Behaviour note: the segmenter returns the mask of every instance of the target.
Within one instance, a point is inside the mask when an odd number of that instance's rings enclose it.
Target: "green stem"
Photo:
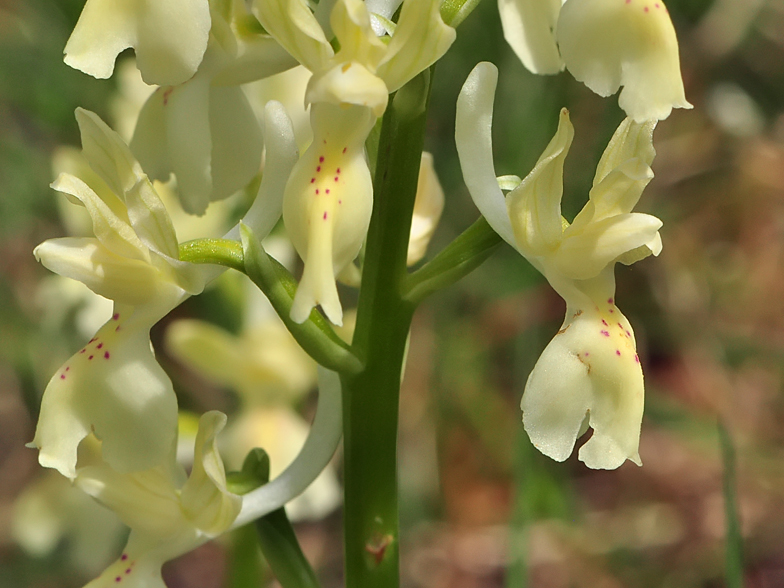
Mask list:
[[[502,242],[501,237],[491,229],[485,218],[481,217],[429,262],[407,278],[405,286],[406,294],[406,299],[416,305],[430,294],[451,285],[472,271],[487,259]]]
[[[259,240],[255,238],[247,226],[241,225],[240,230],[244,255],[244,264],[247,275],[265,294],[285,325],[303,349],[320,364],[330,370],[341,373],[358,373],[363,366],[357,357],[350,349],[334,332],[322,315],[315,308],[307,320],[299,325],[290,318],[290,312],[296,288],[296,281],[284,267],[266,254]]]
[[[728,588],[743,588],[744,584],[743,571],[742,542],[737,504],[736,474],[736,459],[735,450],[728,432],[723,423],[719,419],[718,430],[724,468],[723,477],[723,490],[725,505],[726,531],[726,557],[725,561],[726,581]]]
[[[374,205],[368,236],[353,348],[364,363],[364,369],[358,374],[344,374],[342,378],[343,390],[345,486],[344,527],[346,588],[397,588],[399,583],[398,550],[397,456],[396,451],[398,406],[402,366],[414,305],[403,297],[403,288],[406,275],[406,255],[425,129],[426,109],[430,86],[430,71],[425,71],[397,92],[385,113],[379,144],[374,186]]]
[[[215,264],[231,268],[244,273],[243,251],[241,244],[235,241],[226,239],[210,239],[204,238],[181,243],[179,249],[180,260],[200,264]]]

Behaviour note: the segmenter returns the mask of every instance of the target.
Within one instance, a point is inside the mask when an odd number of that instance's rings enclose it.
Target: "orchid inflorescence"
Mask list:
[[[42,466],[54,469],[115,513],[132,531],[126,548],[91,586],[163,586],[160,565],[212,538],[283,507],[315,483],[321,494],[298,504],[303,516],[319,516],[338,505],[338,485],[328,464],[343,433],[341,396],[374,367],[362,291],[380,282],[373,276],[393,268],[373,267],[369,238],[383,177],[373,175],[394,152],[379,148],[378,129],[420,116],[421,102],[406,100],[406,89],[423,80],[457,37],[451,21],[477,3],[430,0],[174,0],[88,0],[65,49],[65,63],[97,78],[111,77],[119,52],[133,47],[139,76],[151,87],[136,110],[134,135],[127,142],[94,113],[77,108],[82,157],[51,185],[87,213],[92,234],[46,240],[35,249],[35,257],[51,271],[79,281],[113,303],[113,311],[93,337],[54,373],[43,395],[34,445]],[[539,271],[566,303],[565,321],[534,366],[522,397],[523,423],[535,447],[555,460],[564,461],[588,427],[594,434],[578,454],[588,467],[614,469],[628,460],[641,465],[638,448],[643,406],[643,373],[632,327],[615,302],[614,265],[633,263],[662,251],[659,218],[632,210],[652,177],[654,126],[675,108],[686,108],[675,32],[662,0],[498,0],[505,37],[525,66],[535,73],[554,74],[564,69],[603,97],[620,91],[619,105],[627,113],[601,157],[586,204],[571,222],[562,216],[563,168],[574,134],[568,111],[562,109],[557,132],[526,177],[496,177],[490,135],[497,68],[482,62],[471,72],[458,98],[455,138],[465,184],[489,227]],[[202,415],[187,447],[193,463],[188,472],[178,460],[185,436],[178,432],[178,402],[170,379],[156,359],[149,330],[187,298],[198,295],[229,266],[246,273],[268,298],[238,336],[192,319],[173,323],[165,336],[169,352],[206,379],[238,391],[245,416],[227,426],[226,444],[218,439],[228,417],[214,410]],[[445,203],[431,155],[420,150],[406,160],[415,180],[407,219],[394,221],[407,240],[402,270],[422,260]],[[254,445],[263,445],[272,459],[274,479],[246,492],[233,487],[223,459],[236,469]],[[177,236],[187,215],[216,219],[223,232],[184,243]],[[311,431],[292,408],[317,380],[321,392]],[[354,311],[344,311],[337,282],[361,289],[356,340],[350,343]],[[240,192],[250,204],[234,228],[217,203]],[[289,242],[272,258],[261,245],[281,219]],[[442,275],[459,277],[461,264],[481,254],[467,249]],[[305,266],[297,282],[289,272],[295,250]],[[404,275],[395,296],[410,307]],[[347,439],[347,453],[362,439]]]

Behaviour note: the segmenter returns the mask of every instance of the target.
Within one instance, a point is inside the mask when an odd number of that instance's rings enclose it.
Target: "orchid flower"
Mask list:
[[[97,78],[108,78],[113,74],[115,58],[129,46],[135,49],[139,68],[146,83],[160,85],[176,85],[185,82],[195,73],[206,51],[211,25],[209,0],[169,0],[163,1],[131,0],[87,0],[78,22],[65,47],[65,63]]]
[[[311,124],[315,138],[295,167],[287,185],[284,199],[283,218],[291,240],[306,264],[291,310],[291,319],[303,322],[314,306],[321,305],[328,319],[339,326],[342,322],[342,310],[335,282],[336,276],[352,270],[352,262],[360,250],[369,225],[372,206],[372,182],[364,153],[364,143],[377,118],[385,111],[389,95],[443,55],[455,38],[455,31],[441,20],[437,0],[408,1],[403,3],[399,20],[388,43],[379,38],[373,30],[367,6],[360,0],[338,0],[332,10],[329,22],[341,49],[335,53],[326,34],[304,0],[266,0],[255,2],[254,10],[262,25],[288,52],[313,73],[305,93],[305,104],[311,104]]]
[[[577,79],[601,96],[613,95],[623,85],[618,102],[628,116],[641,123],[649,119],[666,119],[673,108],[693,108],[686,100],[680,72],[678,42],[666,6],[662,0],[566,0],[561,8],[562,0],[498,0],[505,38],[526,67],[534,73],[547,74],[557,73],[566,67]]]
[[[541,355],[527,381],[522,401],[523,423],[535,447],[552,458],[563,462],[572,452],[576,439],[591,426],[594,436],[580,449],[579,458],[592,468],[614,469],[628,459],[640,465],[638,447],[643,405],[643,377],[632,328],[615,303],[614,263],[630,264],[661,250],[660,219],[631,211],[653,175],[650,166],[655,154],[651,141],[655,121],[638,123],[626,118],[617,129],[599,163],[587,204],[570,225],[560,214],[563,164],[574,134],[567,112],[562,110],[558,131],[529,175],[504,198],[494,174],[491,143],[492,103],[498,74],[493,64],[481,63],[471,73],[458,98],[456,140],[464,178],[475,203],[493,229],[539,270],[567,304],[565,323]]]
[[[91,457],[94,462],[77,469],[76,483],[80,488],[117,514],[123,522],[132,529],[123,554],[97,578],[88,584],[86,588],[99,588],[113,586],[128,586],[140,588],[166,587],[160,575],[163,562],[189,551],[208,540],[228,530],[240,512],[242,499],[228,490],[223,463],[218,453],[216,436],[226,424],[226,415],[217,411],[209,411],[201,417],[195,443],[193,468],[186,480],[185,469],[175,461],[176,444],[172,445],[166,461],[151,469],[129,473],[120,473],[95,456]]]
[[[149,340],[150,327],[188,296],[202,291],[205,280],[197,267],[178,260],[178,242],[168,215],[151,183],[118,135],[94,114],[78,108],[76,116],[81,130],[84,156],[110,190],[95,190],[75,176],[61,174],[52,187],[81,202],[91,216],[95,238],[60,238],[47,240],[35,249],[35,256],[50,270],[79,281],[115,303],[113,315],[89,343],[67,361],[53,376],[45,391],[33,446],[40,448],[39,461],[44,467],[53,467],[69,478],[74,478],[78,444],[92,431],[102,440],[105,460],[120,473],[149,468],[162,460],[176,433],[177,403],[170,381],[155,359]]]

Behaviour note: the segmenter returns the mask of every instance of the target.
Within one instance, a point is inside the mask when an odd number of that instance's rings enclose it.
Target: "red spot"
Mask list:
[[[588,357],[590,355],[589,352],[585,352],[584,355],[586,357]]]
[[[347,150],[347,147],[344,147],[342,151],[342,153],[344,153],[345,154]]]
[[[119,320],[120,316],[119,313],[115,313],[112,318],[112,320],[116,321]]]
[[[616,354],[617,356],[621,356],[621,354],[620,350],[616,350]]]
[[[115,579],[115,583],[116,581],[117,583],[121,582],[122,578],[119,576],[118,575]]]
[[[123,553],[121,556],[121,560],[124,561],[126,561],[128,559],[128,555]]]
[[[342,204],[342,200],[338,200],[338,204]]]
[[[613,309],[609,309],[610,314],[611,313],[614,313],[614,310]]]
[[[640,362],[639,357],[636,353],[634,357],[635,358],[635,362],[639,364]]]
[[[614,304],[614,299],[612,298],[610,298],[607,300],[608,304]]]
[[[92,360],[94,357],[95,356],[91,355],[88,357],[88,360]]]
[[[623,325],[622,327],[621,323],[617,323],[618,327],[623,330]]]
[[[94,338],[91,339],[88,343],[88,345],[96,340],[95,336]]]
[[[322,163],[324,162],[324,157],[322,156],[319,157],[319,162]]]
[[[310,183],[314,183],[316,180],[315,178],[312,178]]]
[[[335,182],[338,182],[339,181],[339,177],[336,176],[334,179]]]
[[[106,351],[104,354],[104,358],[107,359],[111,358],[110,357],[110,355],[109,351]]]
[[[337,174],[340,174],[341,173],[341,169],[339,168],[337,168],[336,171]]]
[[[600,331],[602,335],[606,336],[604,337],[609,337],[610,335],[610,334],[607,330],[603,330],[601,331]]]
[[[67,366],[65,369],[66,372],[70,370],[70,366]]]
[[[647,5],[645,8],[644,6],[644,10],[647,14],[649,12],[649,8]]]
[[[629,4],[631,1],[632,0],[626,0],[626,4]]]
[[[328,190],[327,188],[325,191],[326,194],[329,194],[330,192],[329,188]]]
[[[319,172],[321,171],[321,166],[317,166],[316,171]]]
[[[654,8],[658,8],[656,9],[660,8],[660,6],[657,2],[654,6],[656,7]]]
[[[319,189],[316,189],[315,192],[316,195],[320,194],[319,193]]]
[[[602,324],[606,326],[608,326],[608,322],[607,324],[606,320],[602,319]]]
[[[61,380],[64,380],[66,378],[65,374],[61,374],[60,377]]]
[[[96,348],[99,349],[101,349],[103,347],[103,343],[99,343]]]
[[[327,220],[328,217],[328,213],[325,211],[323,214],[323,220]]]
[[[85,353],[86,351],[86,349],[84,348],[82,348],[79,353],[82,354],[80,353]]]
[[[625,332],[627,336],[627,337],[631,337],[631,335],[630,331],[626,330]]]
[[[125,570],[125,574],[130,574],[132,570],[133,569],[129,568]]]

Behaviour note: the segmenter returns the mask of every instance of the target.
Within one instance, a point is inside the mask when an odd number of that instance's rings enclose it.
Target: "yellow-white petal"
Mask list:
[[[458,97],[456,111],[455,140],[464,181],[475,204],[490,226],[510,245],[517,247],[504,196],[497,182],[493,159],[492,136],[493,102],[499,70],[490,62],[480,62],[470,73]]]
[[[555,39],[555,28],[561,6],[563,0],[498,0],[498,7],[505,38],[517,56],[531,73],[542,74],[555,74],[565,69]]]
[[[132,46],[136,52],[138,66],[146,84],[169,85],[183,83],[194,74],[206,49],[211,23],[208,0],[172,0],[153,2],[142,0],[87,0],[78,22],[65,47],[65,62],[72,67],[99,78],[107,78],[111,76],[117,54]]]
[[[456,38],[455,29],[445,24],[440,15],[440,2],[436,0],[407,0],[403,4],[395,32],[389,44],[385,55],[378,67],[377,73],[384,81],[390,93],[395,91],[419,73],[434,63],[444,55]]]
[[[574,77],[602,96],[609,96],[623,86],[618,102],[628,116],[639,122],[651,119],[666,119],[673,108],[692,108],[685,98],[680,70],[678,44],[674,29],[663,0],[568,0],[562,8],[557,25],[557,38],[562,58]]]
[[[33,445],[39,448],[39,462],[45,467],[55,468],[68,478],[74,478],[78,445],[91,431],[101,440],[104,460],[119,473],[152,468],[163,461],[174,443],[177,419],[177,401],[168,377],[154,358],[149,341],[149,328],[153,322],[137,321],[132,309],[117,307],[115,314],[88,344],[70,358],[52,377],[43,395],[40,414]]]
[[[507,195],[506,201],[518,248],[526,256],[533,257],[553,251],[559,244],[562,238],[563,227],[561,217],[561,200],[563,192],[563,166],[575,132],[566,109],[562,109],[560,116],[558,130],[530,173],[522,180],[521,184]]]
[[[366,235],[372,208],[372,182],[364,155],[364,141],[376,119],[369,109],[357,106],[341,107],[326,103],[315,103],[311,110],[311,119],[314,132],[314,141],[297,163],[286,186],[283,205],[283,218],[289,237],[305,263],[305,269],[296,293],[291,313],[292,320],[304,322],[315,305],[320,304],[331,321],[339,325],[342,321],[342,311],[334,279],[357,255]]]
[[[189,522],[206,535],[217,535],[228,529],[240,511],[242,500],[240,496],[230,493],[227,489],[224,465],[217,448],[216,436],[225,426],[227,419],[226,415],[218,411],[210,411],[201,416],[195,444],[194,463],[192,471],[181,491],[182,510]]]
[[[371,109],[375,117],[380,117],[386,109],[388,98],[388,90],[383,80],[360,63],[351,61],[346,63],[337,63],[334,67],[320,71],[313,75],[308,84],[305,99],[308,104],[323,102],[337,105],[346,104],[361,106]]]
[[[630,325],[614,304],[613,298],[594,301],[598,308],[569,306],[567,317],[560,331],[547,346],[528,379],[521,404],[524,425],[533,443],[540,451],[558,461],[564,461],[571,453],[577,438],[589,425],[593,430],[593,436],[580,450],[579,457],[589,468],[616,469],[628,459],[640,465],[638,446],[644,399],[643,377]]]
[[[312,71],[319,70],[334,53],[320,25],[304,0],[256,0],[253,5],[253,10],[262,25],[297,61]]]

